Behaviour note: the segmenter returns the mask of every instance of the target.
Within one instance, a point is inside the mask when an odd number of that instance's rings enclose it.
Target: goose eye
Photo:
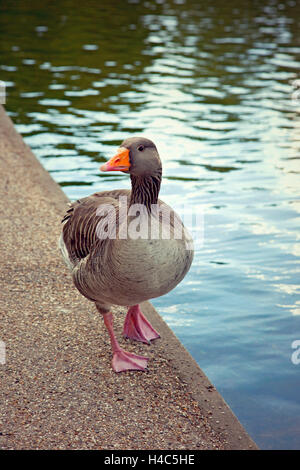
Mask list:
[[[139,152],[140,151],[143,151],[144,150],[144,146],[142,145],[138,147]]]

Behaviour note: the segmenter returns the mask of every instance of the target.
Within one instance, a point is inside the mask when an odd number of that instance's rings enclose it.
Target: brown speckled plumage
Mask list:
[[[72,272],[75,285],[84,296],[100,304],[105,304],[105,310],[110,304],[125,305],[133,305],[142,301],[162,295],[172,289],[183,277],[189,268],[192,260],[192,252],[186,249],[184,240],[140,240],[108,239],[102,240],[97,237],[97,225],[100,219],[96,214],[97,210],[101,204],[112,204],[116,209],[116,213],[119,213],[118,196],[127,196],[129,201],[130,191],[118,191],[97,193],[74,203],[64,219],[63,240],[68,252],[69,259],[72,265]],[[159,208],[169,208],[162,201],[158,200]],[[165,256],[166,251],[174,254],[173,260]],[[171,228],[174,227],[174,221],[171,217]],[[160,222],[164,219],[160,211]],[[167,249],[172,245],[171,251]],[[160,271],[165,272],[164,277]],[[117,236],[119,227],[117,224]],[[173,213],[173,217],[177,215]]]

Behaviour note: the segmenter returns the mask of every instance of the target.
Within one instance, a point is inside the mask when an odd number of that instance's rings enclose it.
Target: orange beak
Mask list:
[[[128,172],[130,167],[129,153],[128,149],[124,147],[120,147],[117,152],[115,156],[113,157],[107,162],[100,167],[101,172],[102,171],[121,171]]]

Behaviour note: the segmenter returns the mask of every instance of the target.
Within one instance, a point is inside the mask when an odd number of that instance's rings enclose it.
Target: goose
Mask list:
[[[162,164],[155,143],[144,137],[130,137],[123,141],[116,154],[99,169],[104,172],[117,171],[130,174],[131,190],[117,189],[99,192],[71,203],[62,221],[63,225],[59,243],[63,258],[71,272],[74,285],[83,296],[95,303],[97,309],[102,316],[109,335],[112,351],[112,369],[116,372],[132,370],[146,371],[148,358],[124,350],[118,342],[113,325],[112,305],[126,306],[128,308],[123,327],[123,337],[149,344],[160,336],[140,310],[140,302],[161,296],[172,290],[184,277],[190,268],[193,258],[193,240],[179,217],[172,208],[158,198],[162,175]]]

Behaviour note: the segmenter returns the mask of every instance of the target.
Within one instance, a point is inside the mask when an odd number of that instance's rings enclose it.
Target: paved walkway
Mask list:
[[[66,196],[43,168],[15,130],[4,109],[0,106],[0,174],[1,219],[0,246],[1,250],[0,339],[5,342],[6,360],[0,361],[0,448],[5,449],[170,449],[247,449],[256,447],[236,418],[195,362],[149,303],[143,304],[143,309],[162,336],[150,346],[127,341],[126,348],[140,354],[147,354],[150,358],[147,372],[129,372],[117,374],[112,371],[109,339],[101,318],[92,304],[81,296],[73,286],[70,275],[62,261],[57,246],[61,219],[66,207]],[[125,310],[118,307],[115,317],[116,330],[120,336]]]

